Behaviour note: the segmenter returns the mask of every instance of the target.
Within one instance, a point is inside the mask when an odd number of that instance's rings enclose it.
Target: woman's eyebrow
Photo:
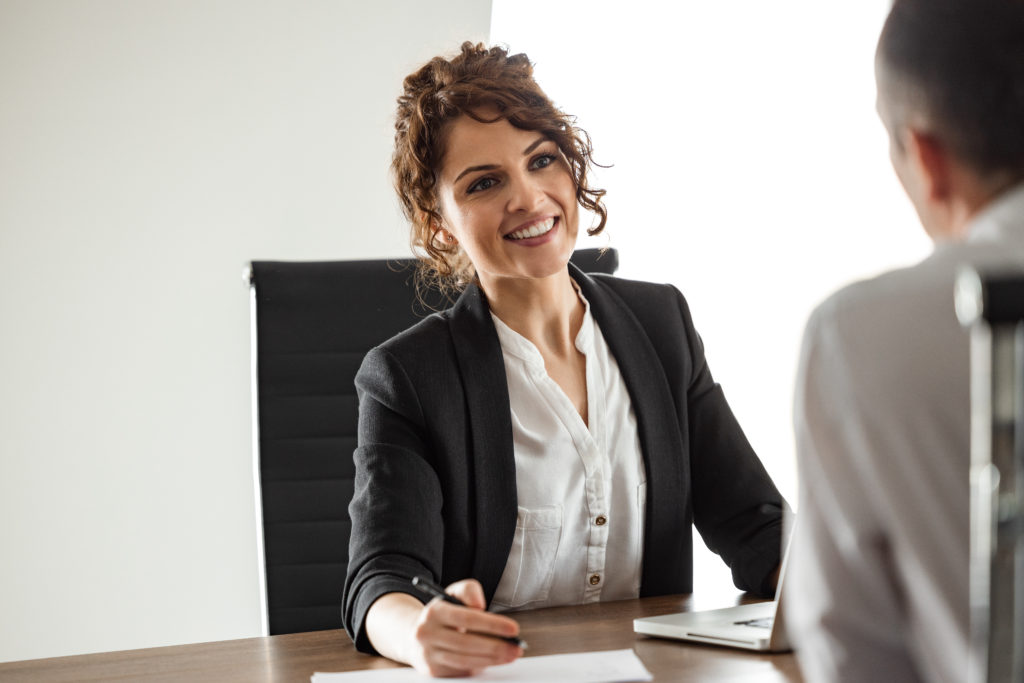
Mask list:
[[[478,171],[486,171],[498,169],[498,165],[485,165],[475,166],[469,167],[464,170],[457,176],[453,182],[453,184],[458,182],[461,178],[470,173]]]
[[[541,136],[530,145],[523,151],[523,155],[528,155],[533,151],[541,144],[545,142],[549,141],[549,138]]]
[[[482,165],[469,167],[464,170],[457,176],[453,182],[458,182],[461,178],[470,173],[480,171],[488,171],[498,169],[497,165],[489,164],[491,165]],[[549,141],[549,138],[541,136],[532,143],[523,151],[522,155],[527,155],[534,151],[537,147],[545,142]]]

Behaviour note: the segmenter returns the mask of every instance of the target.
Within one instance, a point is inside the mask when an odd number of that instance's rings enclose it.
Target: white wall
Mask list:
[[[258,635],[260,623],[250,442],[249,299],[241,278],[244,263],[257,258],[359,258],[407,255],[405,231],[387,178],[393,106],[403,75],[435,53],[454,50],[463,39],[487,40],[491,3],[483,0],[263,1],[233,0],[0,0],[0,641],[0,661]]]

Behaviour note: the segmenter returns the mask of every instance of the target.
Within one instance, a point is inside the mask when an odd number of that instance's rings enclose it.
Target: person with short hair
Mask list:
[[[412,227],[412,244],[430,278],[462,293],[452,308],[435,314],[367,353],[356,379],[360,410],[349,564],[342,609],[344,624],[359,649],[385,655],[433,675],[460,675],[516,659],[523,651],[505,639],[518,635],[517,623],[504,613],[520,609],[692,592],[692,525],[731,568],[737,587],[769,596],[777,580],[783,500],[744,436],[708,367],[685,300],[674,287],[584,273],[568,262],[576,244],[580,206],[595,211],[599,233],[608,219],[600,191],[589,184],[590,138],[539,89],[527,56],[467,42],[454,58],[437,57],[406,79],[397,114],[393,168],[397,190]],[[465,605],[420,596],[409,581],[419,575],[443,585]]]
[[[794,416],[800,476],[799,506],[791,556],[793,591],[786,599],[788,627],[807,681],[966,681],[969,673],[969,335],[955,317],[953,291],[959,266],[1024,268],[1024,3],[1019,0],[895,0],[881,33],[876,54],[877,109],[889,135],[892,164],[935,248],[923,262],[842,288],[814,310],[805,330],[797,381]]]

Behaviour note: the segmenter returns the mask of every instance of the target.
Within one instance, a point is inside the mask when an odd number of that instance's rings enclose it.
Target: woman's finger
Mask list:
[[[469,632],[500,638],[513,637],[519,635],[519,626],[515,621],[507,616],[485,612],[481,610],[454,605],[438,599],[429,603],[425,610],[427,618],[437,619],[447,627]]]
[[[415,637],[425,647],[431,647],[488,658],[498,661],[510,661],[524,653],[521,648],[501,638],[458,629],[431,621],[426,621],[418,626]]]
[[[482,610],[486,609],[486,601],[482,585],[475,579],[465,579],[451,584],[445,589],[447,593],[461,600],[466,606],[476,608]]]
[[[436,676],[464,675],[491,666],[503,664],[513,661],[523,654],[521,649],[499,638],[465,631],[450,624],[449,619],[459,611],[481,614],[485,613],[439,601],[430,603],[424,610],[413,632],[417,653],[414,657],[414,667]]]
[[[486,603],[481,585],[476,580],[468,579],[451,584],[446,590],[466,605],[457,605],[437,597],[422,609],[413,632],[414,652],[412,659],[415,667],[434,676],[467,675],[495,665],[508,663],[523,655],[523,649],[505,639],[519,634],[518,624],[512,618],[483,611]]]

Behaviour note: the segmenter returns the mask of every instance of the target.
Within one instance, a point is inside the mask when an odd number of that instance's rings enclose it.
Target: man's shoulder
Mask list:
[[[948,306],[949,314],[953,315],[952,296],[956,267],[944,260],[931,257],[919,263],[890,270],[875,276],[859,280],[844,286],[834,292],[817,306],[812,317],[850,325],[861,326],[886,320],[894,321],[894,316],[916,312],[941,313],[941,309]]]
[[[890,270],[873,277],[864,279],[842,287],[822,302],[818,309],[824,314],[840,317],[869,317],[885,313],[927,311],[932,314],[940,314],[944,311],[954,317],[953,296],[955,280],[960,269],[966,266],[974,266],[982,269],[1024,265],[1024,254],[1020,247],[1001,242],[969,243],[940,244],[925,258],[916,264]]]
[[[845,286],[824,300],[812,313],[804,337],[805,354],[810,348],[833,373],[846,373],[851,385],[882,391],[898,394],[908,387],[931,385],[934,381],[934,367],[956,367],[958,375],[965,360],[968,336],[956,317],[953,294],[958,260],[930,257],[916,265],[892,270]]]

